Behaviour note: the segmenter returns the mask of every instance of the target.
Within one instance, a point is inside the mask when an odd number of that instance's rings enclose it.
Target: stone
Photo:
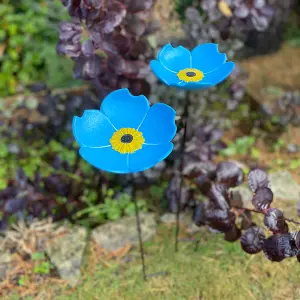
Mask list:
[[[274,195],[277,199],[286,200],[294,200],[299,201],[300,199],[300,183],[297,183],[294,179],[291,173],[287,171],[277,171],[279,172],[271,173],[268,175],[270,182],[271,188],[274,194]]]
[[[294,105],[288,108],[280,103],[284,103],[289,102],[290,92],[295,92],[300,89],[300,80],[299,82],[300,71],[298,67],[300,62],[300,47],[291,47],[287,44],[283,45],[279,51],[271,55],[263,56],[256,56],[243,61],[241,65],[249,74],[246,87],[247,93],[255,104],[259,104],[263,112],[269,117],[278,117],[278,121],[283,125],[286,126],[290,123],[298,123],[296,116],[300,114],[300,105]],[[294,121],[290,120],[291,112],[295,113],[294,118],[293,116]],[[286,101],[278,101],[284,97]],[[280,72],[274,72],[274,70],[280,70]],[[293,98],[295,99],[297,92]]]
[[[231,206],[244,207],[244,208],[253,209],[252,201],[253,195],[252,191],[249,188],[247,184],[243,184],[239,186],[234,188],[232,188],[230,189],[231,197]]]
[[[192,217],[192,213],[188,212],[184,212],[180,214],[179,223],[185,227],[185,231],[190,234],[194,234],[200,231],[201,231],[201,227],[196,226],[193,221]],[[170,225],[172,225],[176,223],[176,214],[171,213],[167,213],[162,216],[161,215],[160,221],[165,224]]]
[[[87,242],[87,231],[84,227],[78,226],[73,226],[66,229],[66,233],[56,237],[46,242],[45,247],[45,251],[49,257],[51,262],[56,268],[59,274],[62,279],[67,281],[73,287],[79,282],[81,274],[80,268],[83,260],[83,256],[86,248]]]
[[[117,221],[107,223],[99,226],[92,231],[91,238],[101,247],[109,251],[114,251],[120,248],[127,246],[128,244],[133,245],[138,245],[138,235],[136,225],[136,220],[135,216],[128,216],[130,217],[125,217]],[[155,213],[144,213],[140,215],[142,235],[142,239],[144,242],[152,238],[156,233],[156,228]]]

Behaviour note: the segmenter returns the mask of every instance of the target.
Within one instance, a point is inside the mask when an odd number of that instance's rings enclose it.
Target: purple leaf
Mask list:
[[[258,189],[261,188],[265,187],[269,187],[269,182],[268,177],[266,172],[260,169],[254,169],[256,170],[252,170],[248,175],[248,184],[250,189],[254,192]]]
[[[274,233],[287,233],[288,231],[287,224],[285,223],[285,219],[283,214],[281,210],[274,208],[270,208],[265,214],[264,219],[264,223],[267,228]]]
[[[245,5],[241,4],[243,5],[239,5],[234,11],[234,15],[239,18],[244,18],[249,17],[247,16],[251,13],[250,12],[249,8]]]
[[[20,211],[24,210],[26,207],[28,202],[27,201],[24,197],[20,198],[8,199],[5,203],[4,208],[5,209],[3,209],[5,213],[12,214],[17,212]]]
[[[45,183],[45,190],[51,193],[56,194],[62,196],[67,196],[69,189],[69,182],[66,178],[61,175],[56,175],[55,174],[48,176],[45,180],[44,185]]]
[[[254,254],[259,253],[262,249],[265,239],[265,235],[263,229],[259,227],[253,226],[255,227],[250,227],[248,230],[243,233],[240,240],[241,242],[241,246],[244,251],[249,254]]]
[[[154,33],[158,31],[159,30],[161,25],[160,24],[159,20],[151,20],[147,25],[146,29],[144,33],[144,35],[149,35]]]
[[[125,19],[125,27],[126,31],[130,34],[138,37],[144,34],[144,33],[146,29],[146,22],[139,17],[138,15],[132,14],[127,14],[126,18]]]
[[[130,51],[130,56],[136,59],[138,59],[141,54],[145,54],[148,49],[148,44],[147,40],[141,39],[139,39],[139,40],[133,43],[134,42],[130,42],[132,43]]]
[[[266,5],[259,10],[261,14],[267,17],[271,17],[274,16],[275,12],[275,8],[273,6],[269,5]]]
[[[125,4],[128,11],[128,12],[133,13],[150,9],[152,6],[154,1],[152,0],[125,0]]]
[[[146,62],[138,60],[139,61],[124,60],[124,68],[122,73],[125,77],[133,79],[143,79],[149,72],[149,66]]]
[[[205,210],[206,208],[204,202],[199,202],[194,209],[193,214],[193,222],[194,222],[196,226],[201,227],[199,226],[204,226],[206,224],[205,221]]]
[[[221,184],[213,184],[210,191],[209,196],[208,196],[211,202],[214,203],[214,207],[223,210],[227,210],[230,208],[229,203],[230,201],[227,190],[227,187]]]
[[[75,33],[72,29],[71,31],[60,31],[59,35],[59,39],[63,41],[67,41],[71,39],[76,33],[76,30]]]
[[[103,0],[83,0],[84,4],[88,7],[87,8],[91,9],[91,8],[93,9],[97,9],[98,11],[101,7],[103,3]]]
[[[178,198],[180,195],[180,210],[184,209],[188,204],[188,203],[192,196],[191,191],[189,187],[183,186],[181,190],[181,195],[180,192],[180,183],[182,179],[178,176],[180,175],[175,175],[171,180],[166,190],[165,191],[165,197],[168,202],[169,211],[173,213],[177,213],[178,202]]]
[[[224,162],[219,163],[217,166],[216,174],[216,178],[217,182],[224,184],[229,188],[230,187],[235,187],[239,185],[243,182],[243,173],[236,163],[224,161]]]
[[[263,16],[256,15],[252,15],[251,20],[253,24],[257,31],[264,31],[268,28],[269,24],[269,21],[267,17]]]
[[[93,55],[86,60],[83,66],[82,75],[83,73],[83,78],[88,78],[90,79],[95,78],[100,74],[101,68],[101,61],[99,57],[95,55]]]
[[[206,176],[208,175],[201,175],[196,178],[195,183],[197,186],[197,187],[203,195],[208,196],[210,192],[212,187],[212,183],[210,179]]]
[[[265,0],[253,0],[253,7],[257,9],[260,9],[265,6],[266,3]]]
[[[20,189],[25,189],[28,183],[28,181],[27,177],[22,168],[18,168],[16,176],[16,180],[17,184],[18,185]]]
[[[130,38],[126,36],[121,34],[118,34],[114,36],[113,39],[114,46],[115,46],[119,54],[126,54],[130,51],[132,46],[135,44],[135,40],[134,38]]]
[[[202,0],[201,3],[201,8],[204,10],[209,11],[214,10],[216,9],[217,1],[215,0]]]
[[[293,233],[293,238],[295,242],[295,244],[298,250],[300,250],[300,232],[298,231],[299,232],[291,233],[292,235]]]
[[[113,32],[115,27],[119,26],[125,17],[126,15],[126,9],[124,5],[118,1],[113,0],[108,2],[107,1],[106,12],[104,16],[101,20],[99,24],[103,33],[108,34]]]
[[[238,240],[241,236],[241,231],[235,224],[231,229],[230,231],[226,232],[225,231],[224,240],[231,242],[234,242]]]
[[[216,209],[208,209],[206,212],[206,222],[208,226],[221,232],[226,232],[230,231],[235,224],[235,214],[228,210]]]
[[[61,55],[66,55],[73,58],[79,57],[81,53],[81,47],[80,43],[76,44],[74,44],[64,43],[60,41],[57,45],[56,49],[58,54]]]
[[[87,40],[82,44],[81,48],[82,54],[87,57],[90,57],[94,52],[94,45],[92,40]]]
[[[60,32],[61,31],[81,31],[82,28],[80,23],[74,22],[61,22],[59,25]]]

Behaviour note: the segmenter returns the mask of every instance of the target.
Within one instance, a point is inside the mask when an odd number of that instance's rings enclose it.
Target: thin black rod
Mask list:
[[[142,238],[141,222],[140,221],[139,210],[137,202],[136,193],[136,187],[134,183],[134,179],[132,177],[132,201],[133,201],[135,206],[136,222],[137,229],[139,242],[140,252],[142,266],[142,270],[143,276],[144,281],[148,280],[147,279],[146,273],[145,256]]]
[[[184,124],[184,128],[183,137],[181,140],[180,155],[180,167],[179,165],[180,183],[179,192],[177,195],[177,201],[176,222],[175,243],[175,252],[178,252],[179,237],[180,221],[179,223],[180,217],[181,196],[182,192],[184,178],[183,180],[184,157],[185,147],[186,142],[187,130],[187,126],[189,114],[188,108],[189,106],[189,100],[190,94],[189,90],[186,94],[184,110],[182,117],[182,120]]]

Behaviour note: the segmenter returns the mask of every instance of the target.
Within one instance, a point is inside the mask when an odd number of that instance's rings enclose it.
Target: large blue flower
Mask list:
[[[170,86],[174,86],[188,90],[205,89],[213,86],[221,82],[228,77],[234,68],[235,64],[232,62],[227,62],[226,54],[223,54],[218,51],[218,44],[207,43],[196,46],[191,52],[185,48],[181,46],[173,48],[171,44],[168,44],[163,47],[159,53],[157,60],[152,60],[150,66],[155,75],[166,84]]]
[[[97,168],[107,171],[117,173],[126,173],[142,171],[150,168],[168,156],[171,152],[173,148],[172,140],[176,132],[175,118],[176,112],[170,106],[160,103],[155,104],[150,107],[147,99],[144,95],[134,96],[126,89],[120,89],[111,93],[103,100],[100,110],[86,110],[82,117],[75,116],[73,120],[73,133],[80,146],[80,154],[84,159]]]

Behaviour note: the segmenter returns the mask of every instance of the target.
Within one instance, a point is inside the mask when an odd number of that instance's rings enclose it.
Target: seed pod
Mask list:
[[[265,235],[263,229],[259,227],[255,226],[253,226],[243,233],[241,237],[241,246],[243,250],[249,254],[254,254],[259,253],[262,249],[265,239]]]
[[[300,231],[296,231],[298,232],[291,232],[289,233],[291,237],[291,238],[295,244],[296,247],[298,247],[296,248],[300,250]]]
[[[260,169],[256,169],[252,171],[251,171],[248,176],[248,184],[251,190],[254,192],[260,188],[265,188],[269,187],[269,182],[268,177],[266,172]]]
[[[271,236],[266,239],[263,245],[263,251],[266,256],[269,260],[279,262],[288,257],[292,257],[296,255],[298,251],[295,245],[295,244],[291,238],[290,234],[282,234],[278,233],[280,234],[275,234]]]
[[[268,188],[260,188],[258,189],[257,189],[254,196],[252,200],[252,203],[257,210],[260,211],[268,210],[273,200],[273,192]]]
[[[235,242],[237,240],[241,237],[241,231],[235,224],[230,231],[226,232],[225,231],[224,240],[231,242]]]
[[[274,233],[286,233],[287,225],[285,222],[285,219],[283,214],[279,209],[275,208],[270,208],[265,214],[264,219],[264,223],[267,228]]]

